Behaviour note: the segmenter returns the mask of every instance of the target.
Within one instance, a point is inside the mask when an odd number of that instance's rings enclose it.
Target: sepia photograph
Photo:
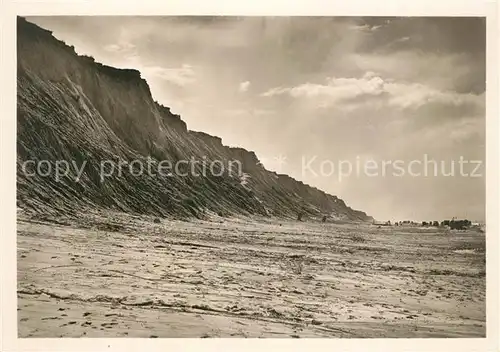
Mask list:
[[[486,338],[487,166],[487,18],[479,16],[287,16],[182,15],[112,16],[97,15],[16,15],[16,114],[15,118],[16,278],[17,338],[33,338],[296,338],[360,339]]]

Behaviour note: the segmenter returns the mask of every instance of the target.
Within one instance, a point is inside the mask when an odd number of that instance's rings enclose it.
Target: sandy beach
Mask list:
[[[77,219],[57,219],[35,220],[20,216],[18,222],[18,337],[273,337],[485,337],[485,238],[483,233],[418,227],[380,227],[364,224],[331,224],[240,218],[185,222],[164,220],[155,224],[152,218],[142,218],[121,214],[89,215]]]

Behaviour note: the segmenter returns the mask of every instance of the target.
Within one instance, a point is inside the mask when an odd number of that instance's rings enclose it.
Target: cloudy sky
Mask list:
[[[379,220],[438,220],[455,216],[484,221],[485,196],[484,177],[470,177],[486,173],[484,164],[477,171],[475,164],[485,158],[485,20],[476,18],[335,18],[329,17],[303,18],[221,17],[82,17],[32,17],[27,19],[53,31],[55,36],[74,46],[78,53],[90,55],[106,65],[139,69],[150,85],[154,98],[182,116],[191,130],[200,130],[222,137],[224,144],[253,150],[268,168],[294,177],[343,198],[349,206],[365,211]],[[468,161],[460,171],[459,160]]]

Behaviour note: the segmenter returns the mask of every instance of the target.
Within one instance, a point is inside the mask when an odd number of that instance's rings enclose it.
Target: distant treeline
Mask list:
[[[450,220],[444,220],[440,222],[438,221],[430,221],[428,222],[424,221],[419,223],[412,221],[402,221],[394,223],[396,226],[411,225],[431,226],[436,227],[450,227],[451,229],[455,229],[462,230],[470,227],[473,223],[469,220],[465,219],[461,220],[454,219]]]

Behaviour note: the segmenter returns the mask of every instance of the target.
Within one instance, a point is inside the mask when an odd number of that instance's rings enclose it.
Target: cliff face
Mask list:
[[[372,220],[365,213],[351,209],[341,200],[286,176],[267,171],[259,163],[255,153],[242,149],[224,146],[221,139],[201,132],[188,131],[186,124],[180,117],[152,99],[149,87],[138,71],[112,68],[95,62],[92,58],[77,55],[72,48],[53,37],[51,33],[20,18],[18,22],[17,160],[18,164],[17,181],[18,206],[32,212],[64,212],[91,207],[154,215],[183,217],[200,216],[207,211],[219,212],[225,215],[235,214],[295,217],[302,211],[313,216],[330,215],[346,219],[367,221]],[[186,176],[162,176],[136,172],[129,167],[123,168],[119,175],[115,165],[134,161],[138,164],[158,166],[159,161],[166,160],[174,164],[180,160],[203,160],[209,163],[214,160],[221,160],[225,166],[234,159],[241,162],[241,172],[226,168],[220,176],[204,172],[201,165],[182,166],[196,172],[186,172]],[[66,175],[54,175],[56,161],[65,161],[70,165]],[[102,180],[103,163],[107,160],[114,169],[113,174]],[[37,173],[35,166],[44,159],[51,162],[52,172],[45,176],[46,163]]]

